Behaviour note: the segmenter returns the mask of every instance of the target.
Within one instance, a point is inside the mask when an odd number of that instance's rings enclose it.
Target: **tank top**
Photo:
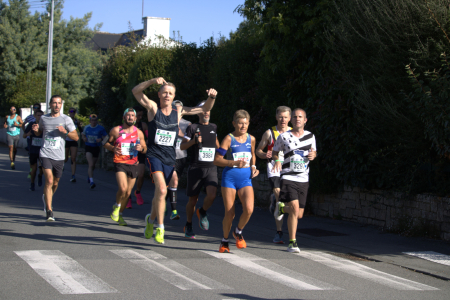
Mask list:
[[[234,136],[230,132],[229,136],[231,137],[231,144],[230,146],[231,150],[231,154],[234,161],[240,160],[244,160],[246,162],[246,166],[244,167],[250,167],[251,157],[252,159],[251,148],[251,137],[247,132],[247,138],[245,142],[243,143],[239,143]]]
[[[122,155],[114,154],[114,163],[119,163],[133,165],[137,164],[138,160],[138,156],[133,157],[133,151],[136,144],[136,141],[138,137],[138,133],[137,128],[133,125],[133,133],[124,133],[122,126],[120,126],[119,136],[116,140],[114,146],[120,144],[122,151]]]
[[[7,134],[11,136],[18,136],[16,135],[20,134],[20,127],[16,127],[18,126],[14,125],[14,122],[17,122],[17,113],[13,119],[10,119],[10,116],[7,117],[7,123],[8,127],[7,130]]]
[[[74,124],[77,129],[79,128],[79,120],[75,118],[73,120]],[[68,136],[64,139],[67,141],[74,141],[68,137]]]
[[[171,113],[167,116],[162,113],[159,106],[153,120],[148,123],[148,130],[149,134],[148,139],[148,144],[147,157],[153,157],[159,159],[164,164],[170,166],[175,166],[176,154],[175,149],[176,143],[176,139],[178,132],[178,115],[177,108],[173,103]]]
[[[271,138],[271,143],[267,145],[268,149],[268,150],[272,150],[275,143],[277,139],[280,135],[280,133],[277,129],[277,126],[273,126],[273,127],[268,130],[270,130]],[[274,165],[273,159],[268,159],[267,166],[267,174],[269,178],[274,177],[280,177],[280,172],[271,173]],[[279,160],[284,161],[284,155],[283,151],[278,152]],[[291,130],[293,129],[289,126],[287,131]]]

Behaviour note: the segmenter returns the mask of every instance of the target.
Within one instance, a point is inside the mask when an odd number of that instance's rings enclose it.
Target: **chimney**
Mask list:
[[[155,36],[162,35],[165,39],[169,39],[170,37],[170,18],[148,17],[143,17],[144,29],[143,28],[144,33],[143,34],[145,39],[149,38],[153,40]]]

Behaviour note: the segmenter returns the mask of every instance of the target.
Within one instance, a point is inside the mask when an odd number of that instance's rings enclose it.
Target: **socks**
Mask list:
[[[224,242],[228,243],[229,241],[230,240],[224,238],[223,237],[222,242]]]
[[[136,190],[135,191],[136,194],[140,194],[140,191]]]
[[[186,222],[186,225],[184,226],[188,227],[192,227],[192,222]]]
[[[199,211],[201,215],[205,215],[206,213],[206,212],[203,208],[202,206],[199,210]]]
[[[89,178],[91,184],[92,183],[94,182],[93,178]]]
[[[295,243],[296,241],[296,239],[291,239],[290,238],[289,243]]]
[[[156,227],[159,228],[163,229],[164,231],[164,225],[162,224],[157,224]]]
[[[169,201],[171,205],[171,211],[176,210],[177,198],[177,188],[168,188],[168,195]]]
[[[117,204],[116,202],[115,206],[119,208],[121,207],[121,204]]]
[[[235,229],[235,233],[238,234],[242,234],[242,230],[237,227]]]

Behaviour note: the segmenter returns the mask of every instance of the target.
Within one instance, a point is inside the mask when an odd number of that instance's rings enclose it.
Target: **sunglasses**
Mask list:
[[[75,113],[77,111],[73,110],[69,110],[69,113]]]
[[[33,109],[39,109],[41,107],[37,106],[34,106]]]
[[[16,111],[16,109],[15,108],[11,108],[11,111]]]

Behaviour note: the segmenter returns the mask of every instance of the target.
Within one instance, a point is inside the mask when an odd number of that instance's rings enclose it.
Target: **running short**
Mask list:
[[[279,189],[281,187],[280,182],[280,177],[278,176],[268,177],[269,181],[272,191],[274,188],[278,188]]]
[[[87,153],[89,153],[87,152],[92,153],[92,154],[94,158],[98,158],[100,153],[100,147],[96,147],[88,146],[86,144],[85,148],[85,152]]]
[[[78,142],[76,141],[70,141],[66,140],[65,144],[65,148],[78,147]]]
[[[140,164],[144,164],[145,166],[146,158],[146,154],[138,153],[138,163]]]
[[[295,200],[299,200],[299,208],[305,208],[306,201],[309,184],[308,182],[296,182],[288,180],[281,180],[281,188],[280,192],[279,201],[286,203]]]
[[[19,135],[13,136],[12,136],[8,134],[7,135],[7,140],[8,146],[13,146],[14,148],[18,148],[19,140],[20,142],[20,137]]]
[[[138,176],[138,165],[132,165],[121,163],[116,163],[115,162],[114,167],[116,173],[120,172],[124,172],[127,176],[129,178],[137,178]]]
[[[221,184],[222,187],[231,188],[237,190],[247,186],[252,186],[251,175],[251,168],[231,168],[227,167],[223,169]]]
[[[176,160],[175,167],[175,171],[176,171],[178,176],[179,176],[180,178],[183,173],[184,169],[186,165],[187,159],[187,157],[183,157],[185,158],[178,159]]]
[[[44,169],[48,169],[52,170],[53,176],[56,178],[61,178],[63,173],[64,161],[64,160],[59,161],[50,159],[49,158],[41,157],[41,159],[42,165]]]
[[[30,153],[29,156],[29,161],[30,165],[38,164],[37,163],[38,161],[40,157],[39,158],[39,153]]]
[[[168,185],[172,177],[174,170],[174,166],[170,166],[163,164],[158,158],[152,157],[148,157],[147,155],[146,163],[148,168],[149,168],[151,175],[154,173],[159,172],[163,173],[163,175],[165,179],[166,185]]]
[[[199,195],[201,190],[203,186],[207,187],[208,186],[212,186],[217,187],[218,185],[217,167],[215,166],[207,168],[194,167],[190,166],[188,170],[187,183],[186,193],[188,197],[196,196]]]

